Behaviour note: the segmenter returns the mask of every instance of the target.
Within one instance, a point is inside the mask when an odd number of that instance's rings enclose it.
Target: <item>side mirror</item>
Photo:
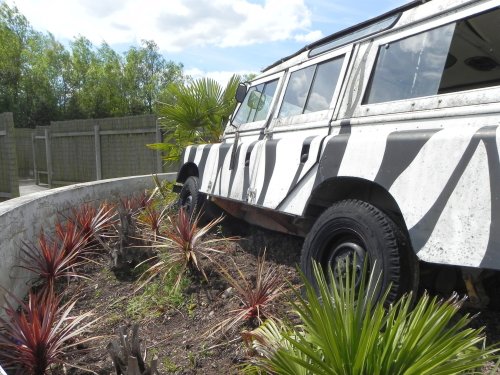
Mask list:
[[[235,98],[238,103],[242,103],[244,100],[247,93],[247,88],[246,84],[242,83],[240,83],[236,91]]]

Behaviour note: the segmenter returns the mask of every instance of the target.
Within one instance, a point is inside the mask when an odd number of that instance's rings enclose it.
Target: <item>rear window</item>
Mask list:
[[[407,99],[492,86],[500,84],[500,48],[496,48],[500,43],[500,29],[498,21],[500,17],[500,11],[496,8],[495,10],[434,29],[413,36],[380,46],[376,62],[364,100],[364,104],[368,104]]]

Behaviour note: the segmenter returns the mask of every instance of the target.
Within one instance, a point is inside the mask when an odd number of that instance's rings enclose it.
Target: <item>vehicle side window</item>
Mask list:
[[[233,125],[241,125],[241,124],[265,120],[269,111],[271,103],[277,87],[278,79],[250,87],[244,100],[240,106],[236,115],[233,121]]]
[[[500,16],[500,9],[492,11],[431,30],[394,42],[379,47],[377,59],[363,103],[368,104],[427,96],[492,86],[500,84],[500,49],[494,47],[500,43],[500,30],[498,26],[498,20]]]
[[[343,61],[343,57],[338,58],[307,67],[294,72],[290,76],[278,117],[286,117],[328,109],[332,100],[335,89],[340,73]]]

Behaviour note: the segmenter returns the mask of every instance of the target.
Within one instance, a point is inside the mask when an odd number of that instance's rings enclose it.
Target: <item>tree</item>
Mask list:
[[[159,49],[154,41],[143,40],[141,48],[132,47],[128,50],[125,56],[124,76],[125,82],[124,87],[129,105],[129,111],[131,114],[148,113],[153,113],[154,105],[158,96],[165,86],[169,84],[183,81],[182,72],[183,66],[174,62],[165,60],[163,56],[159,53]]]
[[[224,128],[236,105],[234,97],[240,80],[239,76],[233,75],[224,89],[217,81],[209,78],[202,78],[189,83],[176,83],[168,85],[166,89],[161,96],[157,111],[160,117],[160,125],[165,134],[163,143],[147,145],[152,148],[163,151],[166,160],[178,160],[184,147],[193,143],[205,143],[218,142],[223,134]]]

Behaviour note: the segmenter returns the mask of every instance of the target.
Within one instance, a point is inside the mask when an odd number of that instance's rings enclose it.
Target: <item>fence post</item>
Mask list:
[[[47,166],[47,181],[49,188],[52,188],[52,164],[51,149],[50,134],[49,129],[46,128],[44,131],[45,139],[46,156]]]
[[[100,131],[100,126],[98,125],[94,125],[94,130],[95,150],[95,154],[96,160],[95,158],[96,166],[96,180],[101,180],[102,178],[102,171],[101,156],[101,152]]]
[[[9,175],[10,189],[10,193],[12,198],[19,196],[19,184],[18,175],[17,160],[15,140],[13,114],[8,112],[4,117],[6,122],[6,136],[7,152]]]
[[[156,169],[157,173],[161,173],[163,172],[162,163],[161,151],[157,150],[156,153]],[[156,143],[161,143],[162,141],[162,137],[161,130],[158,125],[158,119],[156,122],[156,140],[155,138]]]
[[[33,165],[35,180],[35,184],[38,185],[39,185],[39,179],[37,167],[36,158],[36,144],[35,146],[36,138],[36,132],[37,131],[33,132],[31,137],[32,141],[32,149]]]

